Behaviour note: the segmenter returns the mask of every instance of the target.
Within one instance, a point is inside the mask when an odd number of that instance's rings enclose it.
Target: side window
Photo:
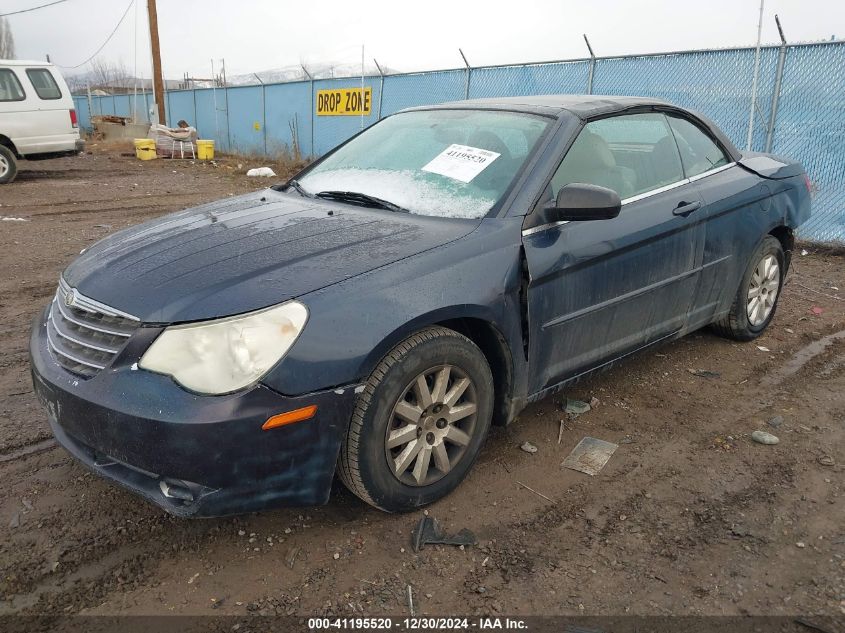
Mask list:
[[[674,116],[669,116],[668,118],[679,147],[684,168],[687,177],[692,177],[730,162],[727,156],[714,140],[704,131],[689,120]]]
[[[54,78],[48,69],[41,68],[35,69],[27,69],[26,72],[39,98],[43,100],[61,99],[61,92]]]
[[[643,113],[618,116],[594,121],[587,124],[573,144],[552,179],[552,195],[556,196],[560,188],[569,183],[583,183],[603,186],[614,190],[624,199],[683,180],[683,172],[677,146],[665,116],[659,113]]]
[[[7,68],[0,68],[0,102],[17,101],[24,100],[25,94],[19,80],[12,70]]]

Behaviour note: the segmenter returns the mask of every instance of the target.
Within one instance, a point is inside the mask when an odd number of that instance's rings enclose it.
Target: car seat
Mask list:
[[[552,180],[552,188],[555,195],[563,186],[573,183],[586,183],[605,187],[616,191],[622,199],[632,196],[636,188],[636,175],[633,169],[617,165],[613,154],[604,138],[590,131],[583,131],[568,152],[563,162]]]
[[[650,159],[652,172],[650,182],[660,185],[665,185],[677,182],[684,178],[683,171],[681,165],[679,151],[673,136],[666,136],[656,143],[652,149]]]

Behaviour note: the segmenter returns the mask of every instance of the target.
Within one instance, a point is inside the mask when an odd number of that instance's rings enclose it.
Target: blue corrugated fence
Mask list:
[[[319,156],[380,118],[405,108],[468,98],[587,92],[591,63],[593,67],[592,93],[599,94],[653,96],[699,111],[713,119],[740,148],[746,147],[755,56],[753,47],[578,60],[365,77],[365,85],[372,89],[371,114],[361,116],[318,116],[315,111],[317,90],[360,87],[360,78],[329,79],[237,87],[168,91],[165,103],[169,123],[184,119],[194,123],[203,138],[213,138],[219,150],[272,156],[292,151],[295,139],[301,154]],[[779,91],[777,89],[779,46],[762,48],[751,149],[764,152],[770,133],[773,151],[803,162],[815,186],[814,216],[801,230],[802,237],[810,240],[845,242],[845,41],[784,46],[785,59]],[[134,108],[144,120],[153,100],[151,94],[91,96],[74,97],[81,127],[89,129],[91,114],[131,115]],[[774,99],[778,101],[776,117],[770,120]]]

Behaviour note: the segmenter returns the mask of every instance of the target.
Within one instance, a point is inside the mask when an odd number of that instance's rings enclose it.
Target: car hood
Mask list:
[[[481,220],[455,220],[361,208],[302,197],[269,189],[200,206],[118,232],[90,247],[64,271],[64,279],[88,297],[138,317],[142,322],[167,323],[201,320],[247,312],[297,297],[463,237],[477,227]]]

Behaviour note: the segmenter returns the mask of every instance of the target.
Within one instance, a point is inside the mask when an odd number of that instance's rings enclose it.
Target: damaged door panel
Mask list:
[[[693,219],[674,216],[671,209],[682,201],[698,200],[697,192],[688,185],[684,189],[625,205],[619,217],[614,220],[566,224],[525,236],[524,240],[531,276],[528,292],[530,329],[531,387],[536,391],[557,383],[565,377],[591,369],[610,357],[625,353],[676,332],[684,326],[698,275],[697,268],[702,243],[701,224]]]
[[[703,204],[697,189],[684,179],[680,159],[664,115],[656,113],[624,115],[587,124],[549,182],[550,196],[568,182],[584,182],[617,190],[621,197],[627,195],[618,218],[541,226],[522,232],[531,278],[528,293],[529,301],[531,380],[535,392],[683,329],[698,280],[704,231],[697,212]]]

